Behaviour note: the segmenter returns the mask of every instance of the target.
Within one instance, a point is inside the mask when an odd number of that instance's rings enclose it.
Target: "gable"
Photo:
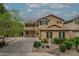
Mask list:
[[[63,20],[55,16],[50,15],[45,17],[45,18],[49,20],[49,24],[52,25],[56,24],[62,26],[64,22]]]
[[[49,19],[53,19],[54,18],[59,20],[64,21],[63,19],[57,16],[53,15],[47,15],[49,16],[45,16],[44,18]]]
[[[49,20],[53,20],[53,18],[56,19],[63,21],[65,21],[63,19],[57,16],[53,15],[50,15],[43,17],[37,20],[37,22],[43,19]]]

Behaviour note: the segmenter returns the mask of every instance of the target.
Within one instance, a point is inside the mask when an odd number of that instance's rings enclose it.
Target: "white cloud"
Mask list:
[[[29,4],[25,4],[30,8],[35,8],[44,7],[57,8],[67,8],[72,4],[69,4],[65,3],[67,4],[61,3],[27,3]]]
[[[50,13],[48,9],[43,9],[39,10],[35,13],[33,15],[37,16],[38,17],[44,16],[49,14]]]
[[[53,11],[53,12],[48,9],[43,9],[39,11],[39,13],[48,14],[56,14],[54,15],[58,14],[62,14],[62,12],[57,10],[58,11]]]
[[[73,12],[63,14],[62,16],[65,18],[69,18],[67,19],[71,18],[71,19],[75,17],[79,16],[79,13],[77,11],[73,11]]]
[[[79,12],[75,11],[74,10],[71,14],[71,16],[75,17],[79,16]]]
[[[46,16],[50,14],[47,9],[42,9],[44,10],[39,10],[38,12],[31,14],[33,15],[32,19],[38,19],[42,17]]]
[[[67,8],[71,5],[70,4],[66,4],[62,3],[63,4],[58,3],[60,4],[56,3],[55,4],[51,4],[51,8]]]
[[[59,11],[53,11],[54,14],[61,14],[63,12]]]
[[[45,12],[49,12],[49,10],[47,9],[43,9],[39,11],[43,13]]]
[[[40,7],[40,4],[34,3],[29,3],[25,5],[29,6],[31,8],[36,8]]]
[[[73,11],[72,14],[74,15],[78,15],[79,13],[75,11]]]
[[[27,9],[27,12],[32,12],[32,9],[28,8],[30,9]]]
[[[53,12],[48,9],[41,9],[39,10],[35,13],[31,14],[35,17],[33,18],[38,18],[38,19],[44,16],[46,16],[51,14],[55,15],[60,14],[62,13],[59,11],[53,11]]]

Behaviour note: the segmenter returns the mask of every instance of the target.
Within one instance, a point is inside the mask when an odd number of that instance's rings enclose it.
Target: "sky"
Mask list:
[[[36,20],[44,16],[51,15],[49,14],[57,16],[65,20],[69,20],[74,18],[78,16],[79,16],[79,4],[77,3],[69,3],[71,4],[65,3],[66,4],[62,3],[7,3],[6,5],[5,3],[5,8],[8,10],[12,10],[13,9],[21,11],[20,12],[21,17],[26,21],[27,20]]]

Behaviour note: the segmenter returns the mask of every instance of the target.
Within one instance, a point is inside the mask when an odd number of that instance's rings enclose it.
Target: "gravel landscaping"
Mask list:
[[[53,55],[60,56],[79,56],[79,53],[75,50],[74,46],[71,50],[66,50],[66,52],[61,52],[58,45],[56,44],[52,44],[51,43],[50,48],[41,48],[41,47],[37,50],[34,48],[33,47],[32,53],[35,53],[37,55],[38,53],[38,56],[40,52],[44,57],[44,53],[50,54],[47,56],[51,55],[50,56],[52,55],[53,57]]]

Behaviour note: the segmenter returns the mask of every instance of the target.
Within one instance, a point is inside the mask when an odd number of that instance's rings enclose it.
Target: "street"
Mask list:
[[[22,37],[18,37],[16,38],[7,38],[6,42],[7,41],[10,40],[11,41],[10,39],[14,40],[13,41],[14,42],[8,43],[10,44],[6,47],[0,48],[0,56],[26,56],[31,54],[33,46],[33,44],[36,38],[30,38]]]

